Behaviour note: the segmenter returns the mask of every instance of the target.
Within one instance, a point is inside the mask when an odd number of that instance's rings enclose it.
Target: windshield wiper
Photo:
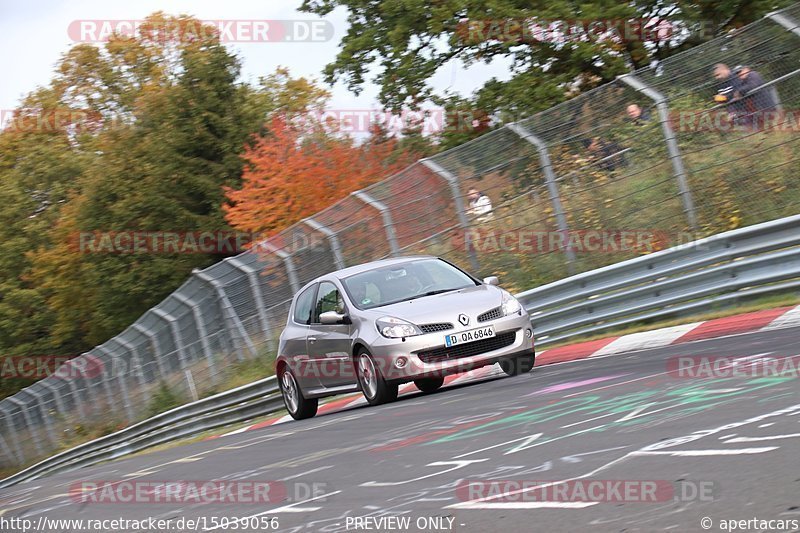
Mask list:
[[[455,291],[460,289],[453,288],[449,288],[451,289],[444,289],[429,291],[423,294],[416,295],[414,298],[416,298],[424,296],[430,296],[447,292]]]

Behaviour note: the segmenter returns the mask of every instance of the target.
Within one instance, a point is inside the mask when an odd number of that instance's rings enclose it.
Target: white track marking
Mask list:
[[[770,447],[751,448],[731,449],[717,449],[695,450],[653,451],[640,451],[632,452],[633,455],[638,456],[664,455],[671,456],[693,457],[706,456],[736,455],[765,453],[780,448],[776,446]]]
[[[238,434],[244,432],[245,432],[251,429],[251,426],[247,426],[221,435],[219,436],[223,437]]]
[[[453,504],[445,507],[445,509],[477,509],[479,503],[495,500],[518,494],[522,494],[536,490],[541,490],[553,486],[591,477],[617,464],[626,460],[634,453],[630,452],[601,466],[587,473],[577,476],[558,481],[554,481],[541,484],[531,487],[525,487],[500,494],[484,497],[469,501]]]
[[[581,475],[532,487],[525,487],[504,493],[453,504],[444,509],[478,509],[486,502],[499,503],[491,501],[536,490],[541,490],[550,486],[567,483],[582,479],[590,478],[605,470],[636,456],[656,455],[653,451],[662,452],[661,448],[683,444],[730,429],[756,423],[773,417],[794,414],[800,410],[800,403],[791,406],[712,429],[695,432],[690,435],[652,444],[644,447],[639,450],[627,453],[620,457],[604,464],[593,470]],[[779,447],[767,447],[733,450],[696,450],[683,452],[664,450],[669,455],[722,455],[748,453],[760,453],[777,449]],[[664,453],[656,453],[660,455]]]
[[[454,465],[453,467],[440,471],[408,480],[396,482],[383,482],[370,481],[359,484],[361,486],[393,486],[402,485],[440,475],[468,466],[474,463],[478,463],[488,461],[488,457],[483,459],[454,461],[439,461],[427,464],[426,466],[441,466]]]
[[[775,440],[790,438],[800,437],[800,433],[795,433],[793,434],[778,435],[759,437],[739,437],[731,439],[726,441],[726,443],[756,442],[760,441]]]
[[[704,322],[696,322],[677,326],[625,335],[620,337],[594,353],[589,357],[594,357],[635,350],[656,348],[669,345],[679,338],[702,324]]]
[[[577,509],[589,507],[597,504],[600,502],[563,502],[545,501],[535,502],[494,502],[490,503],[478,502],[467,502],[457,508],[462,509],[541,509],[545,508],[560,509]]]
[[[286,477],[281,479],[280,481],[286,481],[304,476],[313,473],[331,468],[335,465],[327,465],[329,466],[324,466],[317,468],[301,473]]]
[[[789,327],[800,326],[800,305],[778,317],[768,324],[768,325],[761,329],[761,331],[767,331]]]
[[[505,441],[498,444],[493,445],[483,448],[458,455],[453,457],[455,459],[459,459],[466,456],[471,455],[492,449],[504,446],[514,442],[525,440],[530,441],[534,440],[542,435],[542,433],[539,433],[532,435],[515,439],[509,441]]]

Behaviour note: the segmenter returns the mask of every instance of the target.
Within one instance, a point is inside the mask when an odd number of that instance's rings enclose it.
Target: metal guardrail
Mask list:
[[[116,432],[57,454],[0,481],[0,489],[56,472],[67,471],[128,455],[156,445],[195,435],[200,432],[243,421],[281,410],[284,406],[275,375],[267,378],[175,408]]]
[[[710,305],[746,297],[800,287],[800,214],[732,231],[567,278],[517,295],[531,317],[539,346],[667,315],[685,314]],[[136,452],[161,443],[176,440],[207,430],[281,410],[283,406],[277,382],[274,376],[173,409],[109,435],[58,454],[1,481],[0,488],[55,472],[74,469]]]
[[[800,214],[723,233],[697,241],[566,278],[547,285],[520,293],[517,297],[530,314],[537,340],[537,346],[545,345],[669,315],[684,314],[745,297],[797,288],[800,284]]]

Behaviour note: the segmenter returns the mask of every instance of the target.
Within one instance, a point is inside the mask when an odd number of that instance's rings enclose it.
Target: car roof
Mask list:
[[[341,279],[377,268],[405,263],[413,260],[426,259],[439,259],[434,256],[417,255],[415,256],[405,256],[379,260],[361,264],[345,268],[320,277],[318,280],[327,277],[332,276]]]

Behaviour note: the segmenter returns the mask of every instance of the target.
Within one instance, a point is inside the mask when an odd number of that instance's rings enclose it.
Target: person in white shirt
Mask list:
[[[475,188],[470,188],[468,192],[469,204],[468,214],[478,222],[481,223],[489,221],[493,219],[492,204],[490,198]]]

